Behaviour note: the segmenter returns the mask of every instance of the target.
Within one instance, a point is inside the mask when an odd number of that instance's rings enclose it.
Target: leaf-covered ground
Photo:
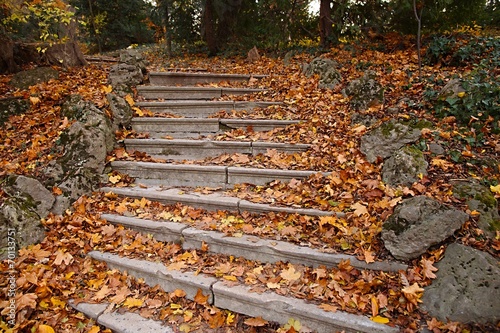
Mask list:
[[[491,124],[484,124],[485,137],[480,145],[471,145],[469,139],[476,134],[469,128],[460,128],[451,116],[440,120],[432,115],[432,107],[423,97],[427,88],[439,89],[453,74],[462,75],[471,69],[473,64],[463,67],[427,66],[423,68],[423,79],[418,78],[417,58],[414,48],[382,52],[366,47],[341,46],[324,55],[337,61],[343,77],[342,84],[335,90],[318,89],[318,77],[305,78],[300,67],[314,58],[312,54],[296,54],[286,66],[283,59],[263,56],[258,62],[249,63],[243,58],[209,58],[202,56],[164,59],[150,51],[151,70],[165,70],[176,67],[204,68],[214,72],[253,73],[270,75],[261,81],[251,80],[250,86],[268,88],[269,92],[237,97],[238,99],[283,101],[284,105],[251,112],[224,111],[214,116],[271,119],[302,119],[301,124],[262,133],[245,130],[235,130],[216,136],[215,140],[260,140],[311,144],[312,148],[304,153],[288,155],[273,151],[254,157],[236,154],[183,163],[214,164],[323,171],[331,173],[328,177],[319,173],[303,181],[273,182],[265,186],[239,185],[226,193],[255,202],[347,212],[345,218],[309,218],[287,214],[233,214],[226,212],[209,212],[180,205],[166,206],[145,200],[133,200],[99,193],[79,199],[64,216],[49,216],[43,222],[49,232],[42,244],[19,250],[19,256],[15,261],[17,318],[14,330],[7,323],[8,301],[0,300],[2,330],[24,332],[104,332],[104,328],[74,311],[66,304],[70,298],[91,302],[105,301],[148,317],[176,323],[182,332],[293,332],[300,324],[292,322],[284,327],[256,318],[249,318],[207,305],[206,295],[199,294],[194,301],[187,301],[182,290],[169,293],[147,287],[143,282],[114,271],[108,271],[105,265],[85,257],[90,250],[100,250],[163,262],[171,270],[188,269],[216,276],[231,283],[243,283],[251,286],[256,292],[268,290],[305,299],[328,311],[340,310],[368,315],[377,320],[403,326],[406,332],[415,332],[424,321],[435,332],[491,331],[496,328],[440,322],[421,313],[418,307],[423,288],[435,278],[434,263],[442,257],[446,244],[434,248],[420,258],[409,263],[409,270],[401,274],[363,271],[353,268],[347,261],[334,269],[308,267],[283,263],[261,264],[230,256],[214,255],[204,251],[185,251],[177,245],[159,242],[135,232],[110,225],[99,217],[101,213],[109,212],[158,220],[169,219],[187,223],[206,230],[218,230],[234,236],[249,234],[272,239],[285,240],[331,252],[351,254],[367,262],[390,258],[380,239],[381,225],[402,198],[424,194],[468,212],[472,217],[452,239],[499,256],[500,236],[488,241],[476,226],[477,215],[452,195],[449,180],[475,177],[496,186],[500,181],[498,162],[500,151],[499,135],[488,130]],[[66,96],[77,93],[104,109],[108,108],[106,98],[108,65],[95,64],[82,69],[61,70],[61,78],[17,92],[9,84],[11,76],[0,76],[0,95],[29,97],[32,108],[27,114],[10,117],[3,127],[0,136],[0,176],[14,173],[40,177],[42,168],[61,153],[57,141],[59,134],[71,124],[60,115],[60,106]],[[364,112],[376,120],[374,126],[391,118],[428,120],[432,125],[424,130],[419,144],[429,163],[428,174],[410,187],[391,187],[381,183],[381,163],[369,164],[359,150],[360,137],[370,129],[352,121],[349,100],[341,92],[348,82],[363,75],[366,69],[377,71],[377,79],[385,88],[385,102]],[[462,153],[458,163],[452,154],[432,155],[426,147],[437,140],[448,152],[452,149]],[[117,148],[108,159],[152,159],[147,156]],[[5,295],[9,287],[8,274],[12,269],[6,260],[1,265],[0,287]],[[125,185],[129,181],[126,176],[113,174],[113,186]],[[119,138],[139,136],[129,130],[116,133]],[[137,114],[157,116],[145,109]],[[205,194],[213,189],[199,188]],[[388,112],[398,106],[398,113]]]

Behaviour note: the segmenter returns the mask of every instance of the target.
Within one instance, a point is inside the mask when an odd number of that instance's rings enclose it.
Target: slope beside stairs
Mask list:
[[[277,127],[285,127],[299,121],[290,121],[206,118],[220,110],[251,110],[257,107],[271,107],[279,102],[253,101],[249,102],[218,100],[221,96],[260,93],[263,89],[203,87],[195,86],[200,83],[216,83],[222,81],[244,82],[262,78],[258,75],[165,72],[161,73],[150,73],[150,85],[138,87],[137,91],[143,101],[135,104],[156,113],[171,113],[181,118],[139,117],[133,119],[132,126],[136,132],[149,133],[148,139],[124,139],[126,150],[136,150],[169,162],[114,161],[110,164],[114,170],[133,177],[139,186],[117,187],[103,187],[101,191],[131,198],[142,198],[167,204],[179,203],[208,210],[224,210],[242,213],[280,212],[318,216],[325,216],[333,213],[316,209],[283,207],[260,204],[224,195],[223,190],[240,183],[264,184],[276,180],[304,179],[317,171],[313,170],[302,171],[239,167],[220,165],[215,166],[177,163],[183,160],[197,160],[226,153],[254,155],[273,149],[291,154],[307,150],[309,145],[265,142],[215,141],[205,137],[236,128],[251,128],[255,131],[267,131]],[[92,251],[88,255],[97,260],[106,262],[109,268],[124,271],[137,278],[141,278],[152,287],[158,285],[168,292],[178,289],[184,290],[187,298],[193,299],[200,289],[216,307],[238,313],[284,324],[291,318],[298,319],[304,325],[318,332],[399,332],[399,328],[377,323],[364,316],[339,311],[328,312],[297,298],[283,296],[269,292],[258,294],[243,285],[228,285],[217,278],[189,271],[170,271],[161,263],[123,257],[111,253]],[[282,241],[272,241],[255,237],[231,237],[215,231],[206,231],[173,221],[153,221],[109,213],[101,216],[110,223],[120,225],[155,237],[158,241],[180,243],[184,249],[199,249],[207,245],[209,251],[266,263],[279,261],[316,267],[320,266],[333,267],[348,258],[354,267],[392,272],[407,268],[404,264],[393,262],[377,262],[369,264],[347,255],[327,253]],[[162,323],[144,318],[134,312],[106,312],[107,304],[78,303],[74,307],[115,332],[176,332]],[[221,188],[209,195],[191,191],[196,187]]]

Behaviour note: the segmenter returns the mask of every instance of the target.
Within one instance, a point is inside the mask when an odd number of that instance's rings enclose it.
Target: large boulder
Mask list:
[[[9,97],[5,98],[0,98],[0,127],[7,121],[9,117],[13,115],[17,115],[25,113],[30,109],[30,103],[28,99],[21,98],[17,97]]]
[[[487,236],[493,238],[500,229],[500,216],[498,212],[498,203],[493,194],[488,187],[482,185],[474,180],[458,180],[452,182],[454,196],[460,199],[466,199],[466,202],[470,210],[479,212],[478,226]]]
[[[334,89],[338,85],[339,85],[342,79],[340,72],[337,69],[338,64],[334,61],[330,59],[318,57],[312,60],[311,64],[306,64],[303,68],[303,72],[308,78],[315,74],[319,74],[319,82],[318,87],[321,89]]]
[[[124,64],[126,63],[121,63],[111,67],[108,79],[109,84],[114,88],[112,89],[121,96],[125,96],[127,94],[132,94],[132,87],[133,87],[143,82],[143,74],[141,68],[134,65]]]
[[[30,87],[39,83],[46,82],[52,79],[58,79],[59,75],[58,71],[50,67],[38,67],[36,68],[19,72],[14,75],[9,84],[18,89],[26,89]]]
[[[442,88],[438,96],[438,98],[444,100],[448,98],[457,98],[459,93],[462,93],[466,91],[463,87],[460,79],[452,79]]]
[[[361,78],[351,81],[345,89],[343,93],[351,98],[350,105],[353,109],[358,111],[367,109],[371,106],[375,105],[382,104],[384,100],[384,90],[382,86],[376,80],[376,73],[373,71],[367,71]]]
[[[373,163],[377,161],[377,157],[380,157],[384,159],[390,157],[393,153],[407,144],[412,143],[419,139],[422,130],[417,129],[396,121],[391,120],[374,129],[368,133],[364,135],[361,139],[360,149],[370,163]]]
[[[385,183],[394,186],[400,185],[405,186],[410,186],[417,181],[420,175],[427,175],[427,168],[428,164],[421,150],[410,146],[405,146],[397,151],[384,162],[382,170],[382,178]]]
[[[435,265],[439,270],[435,273],[437,277],[430,286],[426,287],[422,300],[422,308],[432,316],[444,321],[472,322],[485,324],[489,323],[496,324],[500,319],[500,262],[490,254],[459,244],[450,244],[446,250],[443,259]]]
[[[58,214],[62,213],[73,202],[82,195],[89,193],[98,188],[105,166],[107,153],[113,149],[114,143],[114,136],[111,128],[111,124],[105,114],[92,103],[81,100],[78,96],[73,96],[62,106],[62,113],[70,118],[78,120],[61,134],[59,141],[62,145],[63,156],[49,164],[45,171],[48,186],[58,186],[64,194],[57,197],[53,211]]]
[[[468,214],[459,210],[444,205],[433,199],[426,196],[417,196],[402,201],[394,210],[393,214],[384,222],[381,236],[385,246],[395,258],[403,260],[410,260],[416,258],[425,252],[430,247],[443,241],[450,236],[457,230],[468,220]]]
[[[8,257],[10,260],[13,255],[17,256],[17,251],[22,247],[37,243],[43,240],[45,236],[45,230],[40,221],[40,217],[36,212],[36,206],[23,197],[17,197],[13,196],[6,199],[0,207],[0,261]]]

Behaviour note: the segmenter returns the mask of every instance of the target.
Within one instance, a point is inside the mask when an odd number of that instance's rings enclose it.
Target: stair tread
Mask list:
[[[137,186],[135,187],[103,187],[99,190],[106,193],[111,192],[123,196],[127,196],[133,198],[144,198],[168,204],[182,203],[196,207],[201,207],[210,210],[222,210],[237,211],[241,212],[245,211],[258,213],[265,212],[283,212],[287,213],[317,216],[344,216],[344,213],[308,208],[300,208],[277,206],[266,204],[255,203],[235,197],[226,196],[220,191],[216,191],[210,194],[203,194],[195,192],[189,192],[176,188],[165,189],[159,186],[152,186],[145,188]]]
[[[153,235],[157,240],[178,243],[182,243],[184,249],[201,249],[203,243],[209,246],[209,252],[243,257],[249,260],[272,263],[280,261],[316,267],[322,266],[329,267],[335,267],[342,261],[349,260],[352,266],[361,269],[367,269],[394,272],[407,269],[408,265],[394,261],[379,261],[368,263],[358,259],[354,256],[340,253],[329,253],[306,246],[297,245],[290,242],[264,238],[253,235],[244,235],[240,237],[229,236],[221,232],[209,230],[201,230],[184,223],[167,221],[159,221],[113,214],[101,214],[101,218],[113,224],[119,224],[138,231]]]
[[[222,280],[200,273],[188,271],[181,272],[167,269],[166,265],[141,259],[131,259],[107,252],[93,251],[88,255],[96,260],[106,262],[110,268],[122,271],[128,271],[129,275],[142,279],[151,286],[159,285],[168,292],[178,289],[184,290],[188,299],[193,300],[198,290],[201,289],[203,293],[209,295],[210,303],[219,308],[255,317],[260,316],[267,320],[277,321],[281,324],[286,324],[289,318],[295,318],[308,327],[319,332],[325,332],[332,329],[340,329],[349,332],[375,332],[386,333],[399,332],[399,328],[377,323],[371,320],[366,316],[339,311],[333,312],[327,312],[316,305],[295,297],[279,295],[275,292],[267,291],[263,293],[252,292],[250,287],[234,283],[229,285]]]

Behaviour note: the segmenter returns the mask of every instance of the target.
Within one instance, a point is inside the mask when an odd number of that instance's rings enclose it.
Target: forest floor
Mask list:
[[[226,164],[334,172],[342,186],[332,187],[330,178],[316,176],[297,183],[274,182],[264,186],[239,185],[232,191],[237,197],[287,205],[294,200],[311,208],[324,209],[333,206],[341,211],[355,206],[349,225],[340,225],[332,221],[311,221],[306,228],[290,223],[285,226],[267,216],[258,230],[266,237],[306,243],[334,252],[354,255],[367,262],[391,257],[380,238],[381,224],[401,199],[417,195],[426,195],[468,212],[472,218],[450,239],[500,257],[500,233],[493,239],[484,237],[476,222],[477,216],[452,194],[450,180],[474,178],[491,187],[496,199],[500,198],[500,140],[498,120],[473,118],[463,127],[454,115],[436,116],[432,98],[452,77],[465,77],[477,68],[478,59],[456,65],[445,56],[431,65],[424,65],[420,78],[417,53],[410,42],[388,38],[375,45],[341,45],[322,55],[338,62],[342,83],[334,90],[318,89],[318,77],[305,77],[300,69],[314,58],[313,54],[296,52],[286,65],[282,58],[263,55],[257,62],[247,62],[244,57],[208,57],[201,55],[163,58],[155,47],[146,53],[150,61],[149,69],[158,71],[181,67],[204,68],[211,72],[265,74],[269,77],[250,85],[269,89],[270,93],[258,95],[259,100],[284,101],[284,106],[245,114],[247,118],[305,120],[299,125],[263,133],[234,130],[218,136],[216,140],[258,140],[311,144],[314,148],[299,158],[268,154],[249,159],[241,155],[225,155],[197,162],[208,164]],[[164,319],[174,323],[192,323],[190,332],[208,326],[220,332],[239,332],[245,324],[249,332],[293,332],[293,325],[286,328],[257,321],[207,306],[201,299],[196,302],[186,300],[181,292],[170,294],[148,288],[141,282],[106,269],[106,265],[88,259],[85,254],[94,249],[104,249],[107,244],[131,243],[126,252],[140,256],[148,255],[147,249],[158,249],[161,244],[126,230],[113,227],[99,217],[101,212],[127,210],[151,214],[164,214],[168,210],[169,217],[204,219],[207,224],[219,224],[219,230],[230,233],[256,231],[258,226],[240,225],[243,230],[227,229],[227,225],[216,222],[231,216],[183,207],[168,207],[141,200],[129,200],[96,193],[81,198],[62,216],[51,215],[43,220],[48,236],[40,244],[21,249],[15,263],[17,275],[17,315],[15,328],[10,327],[5,320],[9,302],[0,299],[1,319],[0,330],[8,332],[103,332],[108,331],[69,307],[68,300],[79,296],[91,284],[97,301],[110,299],[103,290],[103,285],[127,292],[115,292],[113,302],[146,316],[167,302],[182,310],[163,313]],[[13,116],[2,126],[0,134],[0,176],[14,174],[41,177],[43,168],[54,158],[59,135],[72,123],[60,115],[62,101],[70,94],[79,94],[109,113],[107,75],[110,64],[94,63],[82,68],[60,69],[59,79],[36,85],[26,90],[15,90],[9,85],[12,75],[0,75],[0,97],[20,96],[31,100],[31,110],[25,114]],[[349,101],[341,92],[349,82],[362,76],[366,70],[373,70],[385,90],[383,103],[371,107],[362,113],[375,119],[373,127],[392,118],[428,120],[433,128],[424,131],[417,145],[429,160],[428,174],[409,187],[391,188],[381,184],[381,163],[367,164],[359,150],[360,139],[370,128],[352,122]],[[435,277],[433,264],[441,259],[447,243],[431,248],[426,254],[411,262],[406,278],[409,285],[417,284],[417,289],[402,291],[400,276],[373,272],[375,279],[387,285],[386,293],[373,298],[364,294],[364,286],[354,284],[348,289],[357,304],[325,304],[324,309],[334,310],[347,307],[350,312],[381,316],[415,333],[423,320],[436,332],[485,332],[492,328],[450,322],[445,324],[419,310],[422,288],[430,284]],[[445,147],[446,153],[431,158],[428,147],[433,141]],[[171,249],[173,256],[191,256],[191,265],[203,270],[202,259]],[[118,147],[109,155],[108,160],[121,159],[126,152]],[[8,289],[7,274],[0,276],[1,293]],[[128,131],[120,131],[117,138],[134,137],[138,134]],[[236,117],[230,112],[223,112],[217,117]],[[10,268],[4,260],[0,265],[4,273]],[[222,258],[220,264],[229,265],[230,259]],[[322,271],[316,270],[309,275],[317,277]],[[0,190],[0,202],[6,197]],[[240,269],[259,270],[254,266]],[[396,107],[396,114],[386,111]],[[53,187],[56,196],[60,190]]]

